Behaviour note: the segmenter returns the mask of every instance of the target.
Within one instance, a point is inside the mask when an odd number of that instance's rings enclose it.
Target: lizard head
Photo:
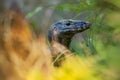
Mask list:
[[[68,19],[70,20],[62,20],[55,23],[51,26],[51,27],[53,31],[57,31],[58,33],[67,34],[68,33],[69,34],[73,34],[79,32],[81,32],[91,27],[90,26],[91,24],[89,22],[85,21],[78,20],[74,20]]]
[[[80,20],[75,20],[69,19],[67,20],[62,20],[55,23],[51,26],[48,32],[48,37],[49,41],[55,40],[56,41],[61,42],[59,43],[67,42],[67,40],[71,40],[72,37],[77,33],[82,32],[88,29],[89,29],[91,24],[89,22]]]

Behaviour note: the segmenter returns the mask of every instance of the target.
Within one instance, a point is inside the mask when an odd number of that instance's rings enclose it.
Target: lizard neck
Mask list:
[[[69,37],[67,38],[63,37],[65,38],[61,37],[57,37],[59,38],[59,41],[58,42],[68,48],[69,48],[69,46],[71,42],[72,36],[70,39]]]
[[[48,39],[51,44],[53,41],[57,42],[61,44],[67,48],[69,48],[71,41],[72,37],[76,34],[60,34],[62,33],[57,34],[53,34],[52,30],[51,32],[50,30],[48,33]],[[52,47],[52,44],[51,45]]]
[[[70,46],[71,41],[73,36],[75,35],[73,34],[66,35],[62,34],[61,34],[57,35],[57,38],[55,35],[56,38],[53,40],[63,45],[67,48],[71,47]],[[53,37],[54,37],[54,36],[53,35]]]

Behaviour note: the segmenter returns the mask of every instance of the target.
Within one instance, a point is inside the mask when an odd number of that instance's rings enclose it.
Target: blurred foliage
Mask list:
[[[47,20],[50,22],[61,19],[71,18],[74,19],[81,19],[86,20],[92,23],[92,25],[90,29],[84,32],[85,36],[83,36],[83,41],[79,40],[72,41],[71,46],[73,50],[73,54],[78,54],[76,55],[67,57],[67,58],[60,68],[55,68],[57,67],[50,68],[52,67],[48,66],[51,70],[50,74],[49,72],[49,78],[47,74],[45,75],[37,69],[35,68],[29,70],[25,80],[120,80],[120,57],[119,59],[120,53],[119,51],[120,47],[120,0],[51,0],[53,1],[47,0],[46,0],[44,4],[40,7],[34,8],[36,9],[31,12],[29,12],[26,16],[28,19],[33,20],[33,17],[37,16],[37,18],[39,18],[44,19],[40,21],[37,19],[38,23],[43,24],[41,23],[49,24],[51,24],[46,21]],[[41,54],[47,53],[48,47],[46,48],[42,48],[45,46],[41,45],[41,44],[46,42],[41,42],[40,47],[42,47],[38,53],[43,53]],[[32,23],[33,28],[36,28],[37,25],[38,24],[32,21],[31,25]],[[45,13],[45,16],[39,16],[35,14],[41,11],[40,15]],[[42,55],[40,56],[40,60],[42,63],[42,59],[46,59],[47,58],[41,57]],[[44,63],[43,66],[41,65],[44,69],[46,69],[46,65]],[[34,47],[35,46],[35,50],[38,50],[37,45],[32,46]],[[48,5],[47,5],[46,1],[48,1],[52,4]],[[46,8],[51,7],[48,9],[46,9],[46,12],[41,10],[45,10],[46,6],[48,7]],[[42,25],[41,24],[42,28],[46,29],[45,26],[46,25]],[[88,55],[92,53],[97,53],[94,55]],[[52,15],[47,16],[50,12]],[[54,6],[54,2],[58,3]],[[43,0],[40,0],[41,4]],[[32,0],[31,0],[29,1],[36,2]],[[48,57],[47,59],[49,62]],[[44,17],[46,18],[41,18]],[[44,51],[41,50],[43,49]]]
[[[42,7],[37,7],[34,11],[30,12],[26,15],[26,18],[30,18],[34,16],[34,15],[40,11],[41,11]]]

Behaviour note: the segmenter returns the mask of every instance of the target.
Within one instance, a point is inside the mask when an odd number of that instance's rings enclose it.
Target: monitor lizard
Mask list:
[[[56,60],[56,55],[57,57],[60,53],[61,56],[58,57],[60,58],[62,57],[63,59],[63,56],[68,55],[68,54],[72,52],[69,50],[69,48],[70,44],[73,36],[78,33],[82,32],[90,28],[91,24],[91,23],[87,21],[77,20],[68,19],[64,20],[61,20],[51,25],[51,26],[48,30],[48,40],[50,43],[50,48],[52,53],[53,59],[54,60]],[[56,61],[55,65],[59,66],[61,64],[58,64],[62,62],[60,61],[58,62]]]

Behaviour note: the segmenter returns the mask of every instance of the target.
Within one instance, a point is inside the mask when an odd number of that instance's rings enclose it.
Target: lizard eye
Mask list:
[[[68,26],[70,26],[72,24],[69,22],[65,24]]]
[[[72,25],[73,23],[69,21],[65,24],[68,26]]]

